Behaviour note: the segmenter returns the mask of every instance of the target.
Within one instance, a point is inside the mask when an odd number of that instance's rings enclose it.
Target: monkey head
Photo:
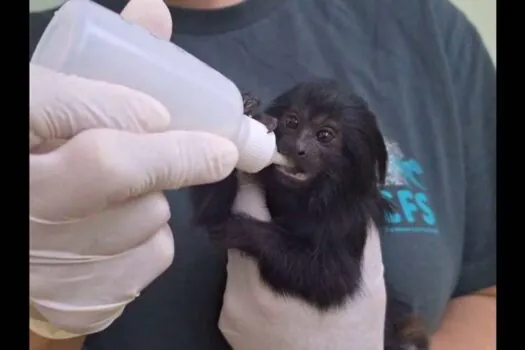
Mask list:
[[[276,181],[285,186],[300,188],[312,186],[319,187],[314,184],[320,181],[346,185],[344,190],[350,190],[356,193],[366,193],[370,190],[377,189],[378,182],[384,182],[387,163],[387,153],[385,143],[374,115],[369,109],[365,101],[348,90],[342,88],[332,80],[320,79],[297,85],[277,98],[266,110],[265,114],[277,120],[275,131],[278,151],[290,160],[292,165],[288,166],[272,166],[269,170]]]

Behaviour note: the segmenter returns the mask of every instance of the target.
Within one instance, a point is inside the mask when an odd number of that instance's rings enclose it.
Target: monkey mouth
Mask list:
[[[276,170],[281,174],[293,180],[300,182],[305,181],[309,179],[309,174],[304,171],[303,169],[298,166],[290,166],[278,165],[277,167],[276,165]]]

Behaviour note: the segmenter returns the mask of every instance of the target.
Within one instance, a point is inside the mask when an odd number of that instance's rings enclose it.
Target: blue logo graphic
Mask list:
[[[386,231],[391,233],[418,234],[439,234],[435,214],[427,195],[427,190],[423,183],[423,179],[424,171],[421,165],[417,160],[409,158],[405,158],[397,144],[387,142],[387,147],[389,155],[389,159],[388,172],[385,186],[382,190],[383,196],[391,201],[396,206],[395,211],[389,218],[390,224]]]

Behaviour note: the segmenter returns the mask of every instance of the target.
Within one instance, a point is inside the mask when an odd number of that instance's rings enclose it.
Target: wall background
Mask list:
[[[481,35],[495,64],[496,62],[496,8],[497,0],[451,0],[455,5],[459,7],[476,26]]]
[[[450,0],[466,13],[467,17],[476,25],[495,63],[496,61],[496,0]],[[31,11],[39,11],[48,8],[54,7],[65,1],[63,0],[29,0]],[[423,2],[428,0],[419,0]]]

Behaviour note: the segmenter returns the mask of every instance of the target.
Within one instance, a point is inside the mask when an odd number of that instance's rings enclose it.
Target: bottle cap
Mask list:
[[[274,132],[268,132],[266,126],[252,118],[248,117],[244,117],[245,122],[242,125],[244,137],[244,142],[239,145],[239,159],[237,165],[237,169],[247,173],[257,173],[272,163],[276,152],[276,140]]]

